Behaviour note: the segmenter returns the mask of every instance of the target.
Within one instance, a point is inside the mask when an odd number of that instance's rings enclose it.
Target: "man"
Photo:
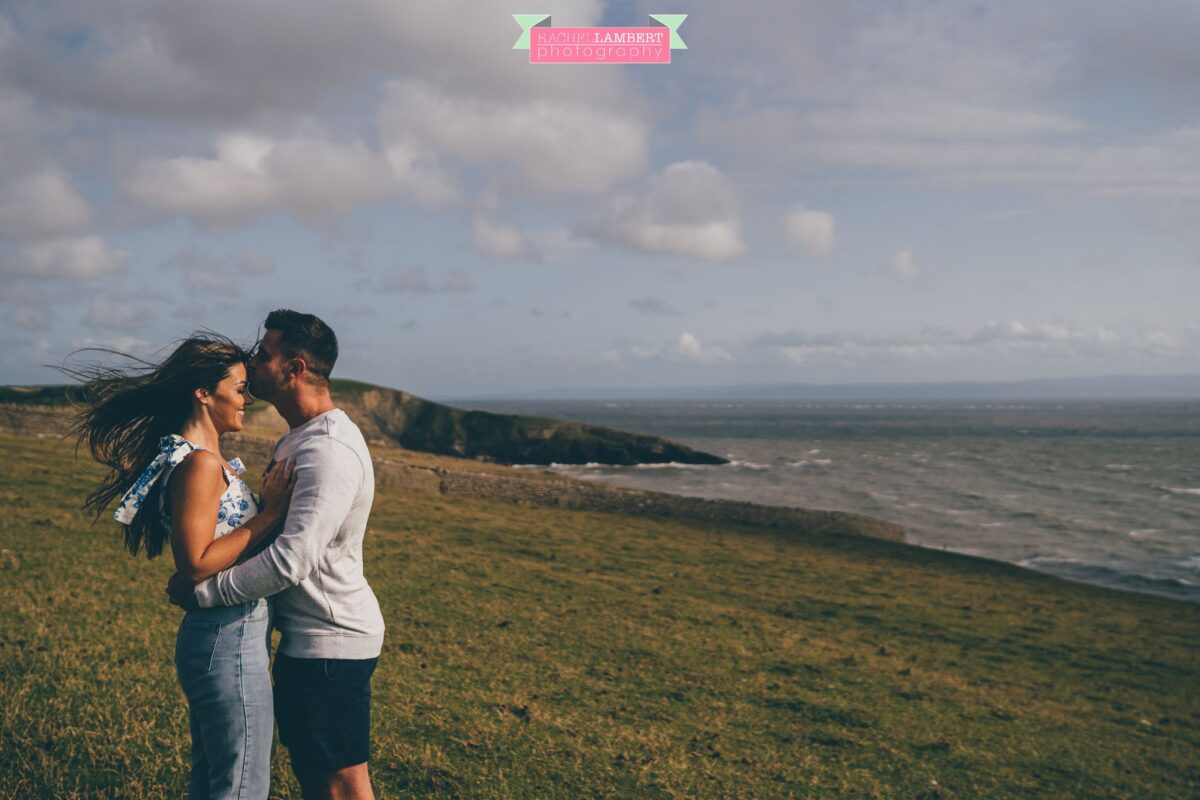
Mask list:
[[[250,393],[273,404],[292,429],[277,444],[269,467],[289,459],[294,467],[295,485],[286,521],[277,538],[257,555],[193,587],[174,576],[168,590],[174,600],[184,606],[214,607],[273,596],[274,624],[282,633],[273,668],[275,717],[305,798],[373,798],[368,772],[370,716],[370,679],[382,648],[384,625],[377,601],[362,572],[362,545],[375,488],[371,457],[358,427],[331,400],[328,381],[338,353],[335,333],[316,316],[278,309],[267,316],[264,335],[248,365]]]

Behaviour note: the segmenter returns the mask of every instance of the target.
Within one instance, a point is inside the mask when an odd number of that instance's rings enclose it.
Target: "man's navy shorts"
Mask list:
[[[367,762],[369,758],[371,689],[370,680],[379,659],[317,659],[295,658],[276,653],[274,665],[274,708],[281,741],[289,750],[293,765],[307,771],[331,771]]]

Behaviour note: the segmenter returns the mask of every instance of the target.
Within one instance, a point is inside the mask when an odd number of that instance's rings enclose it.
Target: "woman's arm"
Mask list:
[[[219,538],[214,538],[220,501],[226,487],[221,460],[210,451],[198,450],[187,457],[174,471],[170,477],[172,532],[170,539],[177,572],[183,579],[199,582],[235,564],[240,556],[270,532],[286,513],[286,506],[275,503],[267,505],[244,525]]]

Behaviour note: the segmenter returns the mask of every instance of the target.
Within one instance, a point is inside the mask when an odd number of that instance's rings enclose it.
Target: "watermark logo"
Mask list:
[[[688,49],[676,30],[688,15],[649,14],[649,25],[645,27],[616,27],[552,28],[550,14],[514,14],[514,18],[523,32],[512,49],[529,49],[531,63],[595,63],[654,64],[671,62],[671,49]]]

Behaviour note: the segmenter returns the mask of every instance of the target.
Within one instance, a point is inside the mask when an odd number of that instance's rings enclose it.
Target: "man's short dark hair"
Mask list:
[[[325,381],[329,379],[338,355],[338,345],[335,333],[328,325],[315,315],[297,312],[289,309],[279,309],[269,313],[264,324],[265,330],[278,330],[280,334],[280,346],[286,358],[303,358],[309,371]]]

